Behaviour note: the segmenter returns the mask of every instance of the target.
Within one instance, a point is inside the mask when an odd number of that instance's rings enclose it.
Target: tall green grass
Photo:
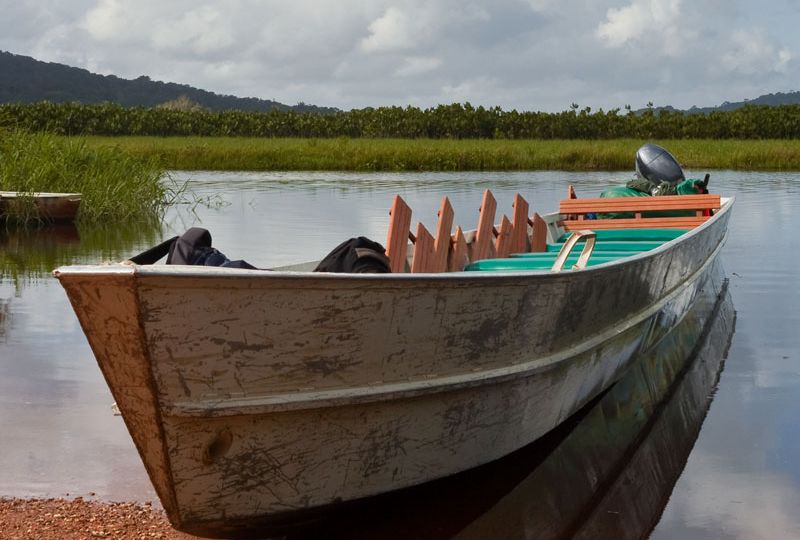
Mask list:
[[[79,215],[80,221],[97,222],[113,220],[129,220],[153,215],[174,193],[163,168],[155,156],[136,155],[109,144],[89,145],[84,138],[61,137],[43,133],[33,134],[18,130],[0,131],[0,190],[27,193],[40,192],[77,192],[83,194]],[[26,222],[33,218],[23,204],[10,219]]]
[[[703,169],[776,170],[800,170],[800,144],[793,140],[713,140],[709,139],[653,140],[629,139],[589,140],[387,139],[341,138],[331,139],[204,137],[90,137],[85,140],[90,148],[116,148],[125,153],[146,160],[154,159],[166,169],[198,170],[342,170],[365,171],[455,171],[478,170],[632,170],[635,151],[646,142],[655,142],[669,149],[686,168]]]

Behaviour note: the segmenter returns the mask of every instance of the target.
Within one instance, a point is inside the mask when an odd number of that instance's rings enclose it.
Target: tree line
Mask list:
[[[605,139],[626,138],[649,139],[787,139],[800,138],[800,105],[768,106],[749,105],[736,110],[696,114],[652,108],[637,112],[617,109],[592,111],[590,107],[581,108],[575,104],[565,111],[555,113],[506,111],[498,107],[475,107],[468,103],[456,103],[428,108],[406,107],[385,107],[357,109],[326,114],[280,110],[266,112],[190,110],[171,108],[127,108],[113,103],[91,104],[38,102],[31,104],[0,104],[0,127],[65,135],[140,136],[205,136],[330,138],[339,137],[369,138],[496,139]]]

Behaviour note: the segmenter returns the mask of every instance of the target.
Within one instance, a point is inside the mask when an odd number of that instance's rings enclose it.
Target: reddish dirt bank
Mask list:
[[[190,540],[198,538],[178,531],[172,528],[163,512],[146,504],[124,503],[106,503],[78,498],[72,500],[58,499],[18,499],[0,498],[0,537],[4,540],[88,540],[102,538],[117,540]]]

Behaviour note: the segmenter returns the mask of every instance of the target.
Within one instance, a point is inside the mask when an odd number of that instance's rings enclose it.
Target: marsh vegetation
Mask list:
[[[95,222],[137,219],[152,216],[165,204],[175,199],[181,188],[171,184],[157,157],[136,155],[112,145],[89,145],[83,137],[61,137],[45,133],[29,133],[19,130],[0,131],[0,191],[12,191],[25,194],[39,192],[81,193],[83,201],[78,216],[82,222]],[[22,204],[9,219],[27,222],[32,218]]]
[[[567,170],[571,171],[612,170],[632,170],[635,151],[645,142],[655,142],[667,148],[689,169],[782,170],[800,170],[800,146],[793,140],[750,140],[676,139],[550,140],[421,139],[317,138],[161,137],[88,137],[85,142],[89,148],[115,148],[129,155],[146,160],[155,159],[163,168],[175,170],[230,170],[253,171],[306,170],[401,171]]]

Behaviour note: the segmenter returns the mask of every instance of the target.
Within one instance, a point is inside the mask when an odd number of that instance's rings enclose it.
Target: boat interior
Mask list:
[[[453,210],[447,197],[442,198],[435,237],[419,222],[415,233],[410,232],[411,210],[399,195],[395,196],[390,213],[390,223],[387,241],[387,251],[392,272],[432,273],[465,271],[470,272],[556,272],[576,270],[612,262],[655,249],[701,225],[720,210],[724,201],[718,194],[604,198],[578,198],[570,185],[566,197],[560,203],[558,212],[541,216],[536,213],[529,217],[527,201],[518,194],[514,198],[512,219],[503,214],[499,224],[495,224],[496,200],[489,189],[484,192],[477,229],[464,233],[459,225],[452,234]]]
[[[610,262],[654,249],[688,231],[681,229],[624,229],[622,230],[607,230],[595,231],[595,244],[590,255],[582,266],[593,266]],[[563,251],[570,237],[580,232],[562,234],[556,241],[547,243],[544,252],[510,254],[508,258],[494,258],[475,261],[465,267],[464,271],[512,271],[535,270],[552,271],[559,253]],[[579,263],[580,253],[574,249],[569,251],[558,270],[564,267],[572,268]]]

